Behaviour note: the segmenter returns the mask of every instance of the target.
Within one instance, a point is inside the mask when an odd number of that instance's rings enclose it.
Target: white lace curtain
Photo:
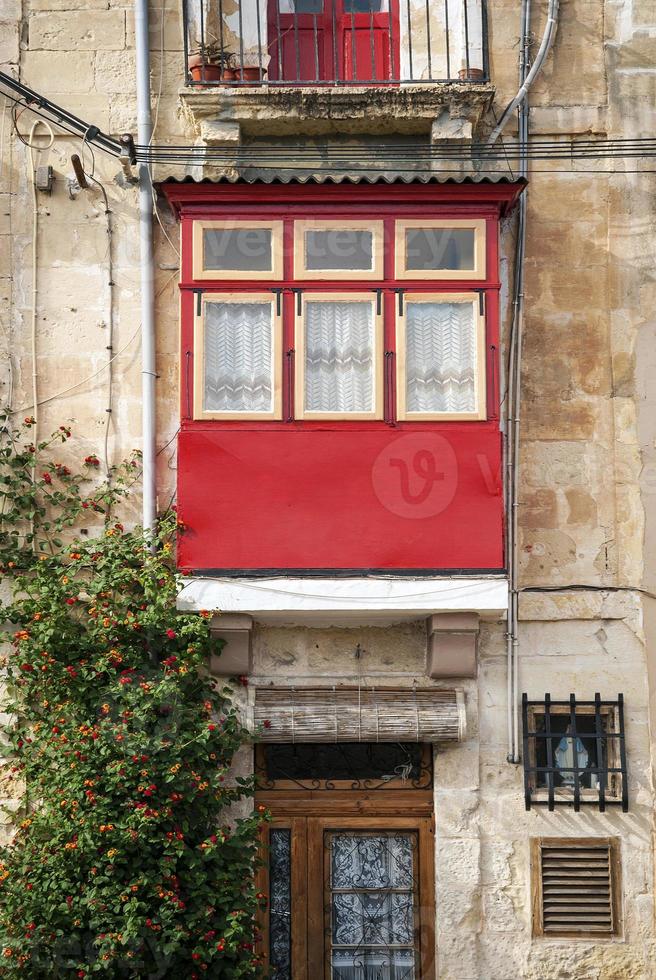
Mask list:
[[[272,370],[273,366],[271,304],[260,302],[229,303],[223,302],[208,302],[206,306],[205,331],[204,394],[204,410],[220,412],[268,412],[272,411],[273,393]]]
[[[476,327],[472,303],[458,302],[407,302],[406,309],[406,400],[408,413],[463,413],[476,411]]]
[[[372,304],[368,302],[323,302],[308,301],[305,310],[305,411],[335,413],[360,413],[374,411],[374,321]]]

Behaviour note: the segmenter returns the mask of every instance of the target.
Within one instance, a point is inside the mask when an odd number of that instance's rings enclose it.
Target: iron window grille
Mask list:
[[[628,790],[624,720],[623,695],[619,693],[615,701],[603,700],[597,692],[593,701],[578,701],[573,693],[568,700],[552,700],[548,693],[542,701],[529,700],[525,693],[522,699],[525,806],[528,811],[532,805],[544,805],[552,812],[557,805],[570,805],[577,813],[582,806],[597,806],[602,813],[609,806],[620,806],[624,812],[628,812]]]

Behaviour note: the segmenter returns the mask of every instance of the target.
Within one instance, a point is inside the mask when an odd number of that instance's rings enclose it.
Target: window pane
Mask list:
[[[371,270],[373,266],[373,232],[350,229],[338,230],[308,230],[305,234],[305,264],[307,270]]]
[[[374,322],[372,304],[368,302],[325,302],[307,301],[305,316],[306,345],[305,380],[305,411],[335,413],[355,413],[372,412],[374,408]]]
[[[580,788],[597,789],[599,784],[598,774],[589,770],[608,768],[607,749],[607,739],[601,738],[602,758],[599,758],[595,715],[578,712],[575,716],[577,738],[573,739],[570,714],[550,713],[550,730],[553,737],[535,739],[536,751],[536,764],[538,768],[546,768],[548,764],[547,741],[551,741],[552,757],[552,764],[554,768],[554,786],[574,787],[575,781],[574,767],[580,770],[579,781]],[[546,729],[544,714],[536,715],[535,730],[539,733],[544,733]],[[548,787],[547,773],[540,771],[537,775],[537,788]],[[602,734],[607,733],[609,718],[608,714],[602,714]]]
[[[423,271],[438,270],[474,270],[475,229],[445,228],[406,228],[406,269],[411,270]]]
[[[476,408],[475,376],[476,372],[476,329],[472,304],[449,302],[408,302],[406,306],[406,403],[408,413],[455,413],[474,412]]]
[[[270,976],[272,980],[292,980],[291,961],[291,831],[287,829],[270,829],[269,873],[270,883],[269,942]]]
[[[246,271],[272,271],[272,232],[270,228],[239,228],[227,229],[205,228],[203,232],[203,267],[208,270],[241,272]]]
[[[207,302],[205,308],[204,410],[222,412],[271,412],[273,405],[272,309],[270,303],[254,302],[235,303]]]

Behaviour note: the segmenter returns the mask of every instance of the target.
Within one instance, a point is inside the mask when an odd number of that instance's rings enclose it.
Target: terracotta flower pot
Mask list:
[[[200,82],[212,82],[221,80],[221,67],[215,64],[203,63],[201,59],[200,64],[188,65],[193,81]]]
[[[479,68],[464,68],[459,70],[458,74],[460,80],[467,81],[465,80],[480,81],[485,79],[485,74],[483,70]]]
[[[261,69],[257,66],[246,66],[237,71],[237,77],[241,77],[242,81],[261,81],[266,74],[266,69]]]
[[[237,78],[237,71],[233,68],[228,67],[224,67],[221,74],[221,79],[225,81],[235,81]]]

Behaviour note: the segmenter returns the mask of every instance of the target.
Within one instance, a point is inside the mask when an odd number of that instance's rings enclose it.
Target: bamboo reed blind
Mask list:
[[[419,742],[460,741],[465,735],[464,695],[455,689],[350,687],[292,688],[257,688],[255,696],[254,720],[264,742],[378,742],[415,741]]]

